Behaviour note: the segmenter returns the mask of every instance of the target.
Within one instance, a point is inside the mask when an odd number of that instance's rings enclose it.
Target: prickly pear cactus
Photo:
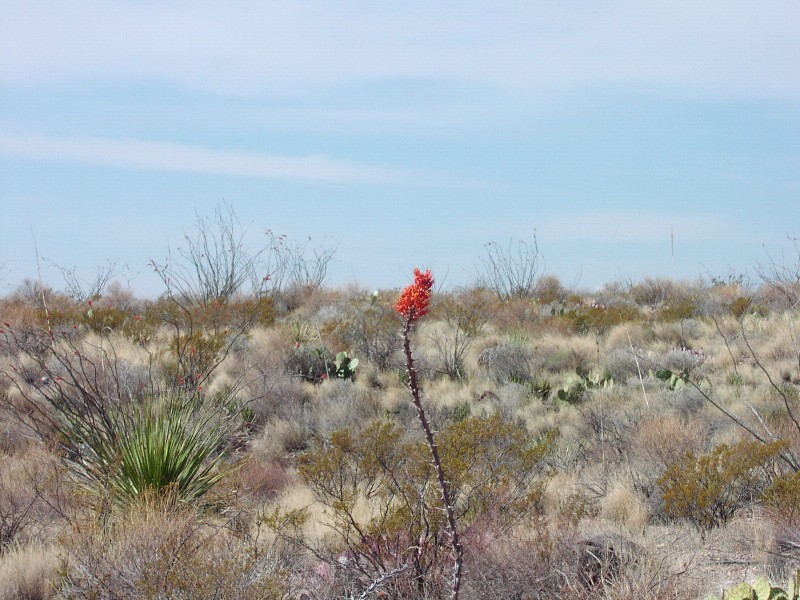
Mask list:
[[[763,578],[759,578],[751,585],[747,583],[741,583],[734,586],[725,591],[721,599],[718,597],[710,597],[705,600],[800,600],[800,570],[798,570],[788,584],[787,589],[772,586],[769,581]]]

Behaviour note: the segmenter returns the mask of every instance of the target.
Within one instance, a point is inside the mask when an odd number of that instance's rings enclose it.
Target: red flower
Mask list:
[[[420,318],[427,314],[430,306],[431,292],[434,281],[434,279],[429,269],[423,273],[418,269],[414,269],[415,283],[404,289],[395,307],[398,312],[410,321]]]

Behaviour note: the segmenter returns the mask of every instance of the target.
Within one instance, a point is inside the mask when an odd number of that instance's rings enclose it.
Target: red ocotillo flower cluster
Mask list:
[[[430,306],[431,292],[434,283],[434,279],[429,268],[424,273],[418,268],[414,270],[415,282],[404,289],[396,305],[396,310],[406,319],[410,322],[422,317],[427,314]]]

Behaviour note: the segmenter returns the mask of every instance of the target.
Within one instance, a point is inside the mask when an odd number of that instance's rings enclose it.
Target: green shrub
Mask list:
[[[312,491],[316,501],[325,507],[336,539],[332,546],[315,550],[318,556],[327,555],[329,562],[342,570],[342,586],[348,585],[346,575],[355,576],[354,571],[366,572],[372,581],[385,578],[383,588],[393,597],[436,597],[446,584],[443,573],[450,568],[445,518],[429,449],[419,438],[407,436],[403,429],[391,422],[378,421],[357,434],[347,429],[334,432],[328,440],[318,440],[312,449],[301,457],[299,475]],[[534,512],[540,500],[544,459],[554,451],[557,432],[551,432],[534,441],[523,426],[505,421],[499,414],[488,418],[467,417],[440,430],[437,439],[443,465],[447,472],[455,511],[461,528],[466,528],[485,517],[500,523],[510,523]],[[296,542],[307,545],[301,530],[308,517],[307,511],[276,511],[263,517],[266,524]],[[344,566],[337,559],[343,554],[353,559]],[[350,590],[343,590],[343,596],[353,589],[364,589],[354,582]],[[401,574],[387,575],[398,568],[406,569]]]
[[[613,327],[625,323],[636,321],[642,319],[642,313],[637,307],[625,304],[621,304],[613,306],[609,306],[594,303],[590,304],[582,304],[554,317],[568,322],[570,330],[580,334],[592,333],[603,334]]]
[[[697,307],[696,302],[692,299],[682,299],[670,303],[664,306],[659,310],[658,315],[659,320],[663,322],[676,322],[694,317],[697,313]]]
[[[708,454],[699,456],[690,451],[680,460],[670,465],[658,481],[663,493],[666,514],[673,518],[686,518],[704,534],[710,530],[727,522],[737,510],[757,496],[757,486],[759,482],[759,471],[784,448],[784,443],[763,444],[756,441],[744,441],[732,446],[722,444]]]
[[[764,492],[764,503],[781,516],[782,519],[791,526],[796,526],[800,525],[800,471],[776,477],[769,487]]]

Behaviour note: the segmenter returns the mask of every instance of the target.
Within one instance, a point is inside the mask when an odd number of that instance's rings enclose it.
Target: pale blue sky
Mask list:
[[[162,291],[146,264],[165,255],[193,225],[195,214],[210,215],[221,200],[231,203],[258,248],[267,229],[338,248],[328,281],[335,286],[355,282],[366,287],[397,287],[408,283],[413,266],[429,266],[449,286],[471,283],[485,242],[530,239],[535,229],[548,271],[583,287],[650,276],[674,276],[670,234],[675,238],[674,272],[680,278],[748,271],[786,247],[786,236],[800,236],[800,5],[795,2],[373,2],[238,2],[234,3],[129,1],[0,2],[0,266],[0,293],[10,292],[24,277],[36,277],[35,236],[40,256],[88,275],[109,259],[127,263],[136,292],[150,296]],[[59,274],[42,261],[42,277],[59,287]]]

